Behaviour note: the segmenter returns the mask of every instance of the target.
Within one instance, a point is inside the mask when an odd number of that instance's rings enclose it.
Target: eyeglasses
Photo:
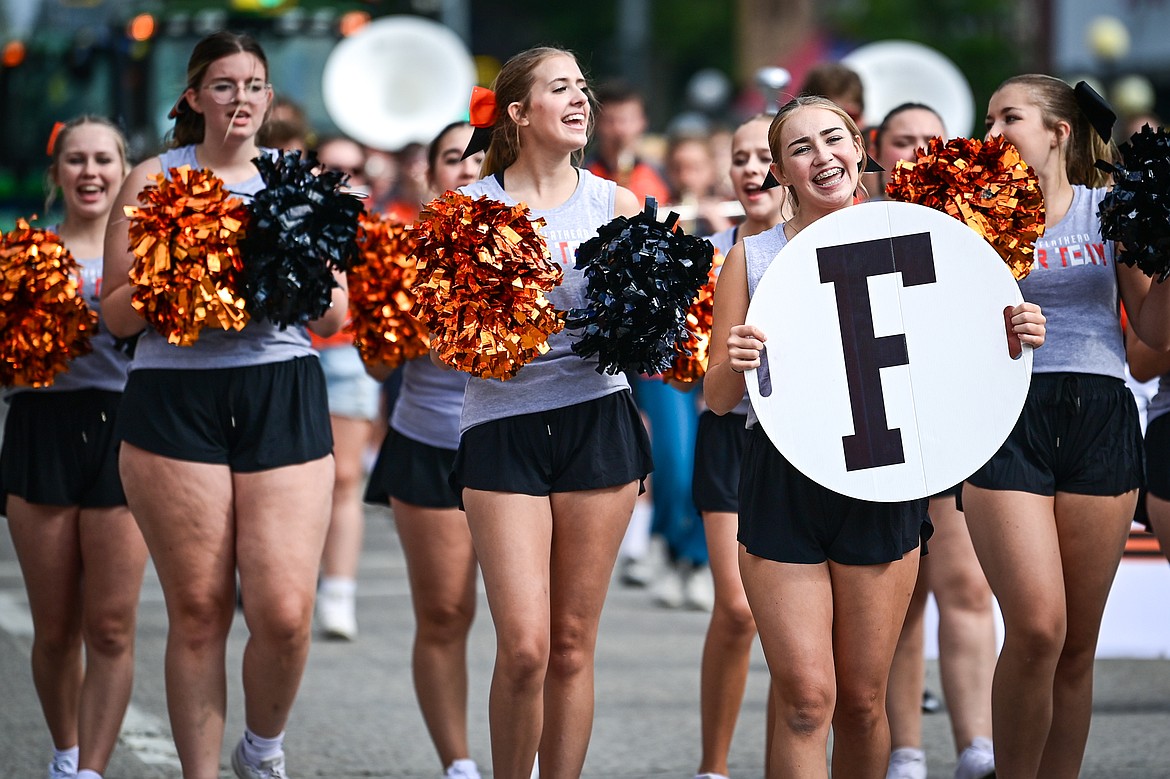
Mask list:
[[[213,101],[220,105],[227,105],[233,102],[239,92],[243,91],[245,101],[251,103],[259,103],[263,101],[271,89],[271,84],[264,81],[254,80],[247,82],[218,81],[204,87],[210,94]]]

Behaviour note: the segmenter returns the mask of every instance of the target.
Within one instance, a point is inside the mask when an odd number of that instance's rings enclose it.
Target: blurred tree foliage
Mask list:
[[[1046,53],[1035,50],[1039,3],[1014,0],[981,0],[977,3],[966,0],[828,0],[821,8],[825,24],[837,35],[860,43],[889,39],[911,40],[933,47],[951,59],[968,79],[974,96],[976,120],[979,126],[989,98],[999,84],[1010,76],[1041,68]]]

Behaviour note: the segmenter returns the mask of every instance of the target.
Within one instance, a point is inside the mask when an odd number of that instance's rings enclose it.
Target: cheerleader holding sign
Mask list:
[[[930,535],[925,499],[878,503],[842,495],[812,481],[794,468],[760,429],[752,412],[740,483],[740,569],[771,673],[777,710],[768,777],[827,777],[825,757],[830,726],[834,729],[833,776],[884,778],[890,751],[890,734],[884,704],[889,669],[902,622],[917,575],[920,539]],[[759,368],[766,332],[745,323],[751,296],[769,264],[798,233],[821,218],[853,205],[853,197],[866,157],[861,134],[852,119],[836,105],[822,98],[800,97],[783,106],[768,131],[773,175],[787,188],[795,210],[792,219],[734,246],[724,263],[715,295],[711,357],[704,387],[705,400],[716,414],[728,413],[740,403],[746,387],[744,371]],[[1012,328],[1023,343],[1038,347],[1044,340],[1044,319],[1035,305],[1024,303],[1011,310]]]

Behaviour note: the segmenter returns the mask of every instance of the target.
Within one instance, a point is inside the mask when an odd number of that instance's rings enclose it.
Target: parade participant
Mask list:
[[[498,639],[489,706],[494,776],[498,779],[527,779],[539,747],[540,775],[546,778],[575,777],[582,771],[593,722],[594,653],[600,616],[618,551],[641,482],[650,470],[649,444],[623,376],[599,372],[597,358],[584,359],[570,351],[571,335],[560,333],[548,338],[549,350],[507,381],[473,378],[468,383],[461,420],[461,438],[451,481],[465,507]],[[495,78],[496,116],[483,168],[486,178],[463,189],[470,197],[484,196],[510,204],[523,201],[546,224],[541,231],[555,259],[564,265],[564,281],[547,296],[562,311],[585,305],[585,276],[572,262],[576,248],[616,215],[633,215],[641,210],[633,194],[574,165],[573,157],[585,147],[592,115],[587,83],[573,54],[558,49],[534,48],[512,57]]]
[[[165,595],[169,621],[166,660],[167,698],[171,724],[185,779],[218,778],[226,710],[226,642],[236,606],[237,573],[248,635],[242,666],[246,731],[230,758],[239,779],[285,778],[283,735],[308,655],[317,571],[328,522],[334,469],[324,379],[304,328],[254,320],[237,332],[206,328],[192,346],[176,346],[144,323],[132,305],[127,275],[134,258],[127,250],[127,220],[114,218],[107,231],[103,303],[112,333],[123,337],[142,331],[119,419],[120,467],[129,503],[143,531]],[[220,30],[196,43],[188,64],[186,87],[174,107],[175,124],[169,150],[136,166],[121,191],[116,208],[135,205],[138,193],[159,174],[184,165],[213,171],[234,195],[248,199],[264,187],[253,159],[262,153],[255,138],[272,98],[264,52],[252,38]],[[319,335],[330,335],[342,326],[347,307],[343,276],[326,313],[308,326]]]
[[[374,435],[374,423],[379,414],[381,385],[366,373],[351,333],[343,331],[328,338],[312,337],[326,381],[335,468],[331,518],[323,553],[316,608],[318,627],[326,638],[352,641],[357,637],[356,598],[358,568],[364,533],[364,519],[361,490],[365,472],[365,457]],[[322,139],[316,150],[318,160],[324,167],[347,174],[346,188],[360,192],[368,185],[364,173],[366,154],[361,145],[343,135]]]
[[[622,82],[610,82],[601,85],[596,91],[597,111],[597,123],[595,137],[595,157],[585,165],[591,173],[616,182],[621,186],[628,188],[640,199],[653,196],[661,205],[670,200],[670,191],[660,172],[650,163],[639,157],[639,148],[648,125],[643,97],[635,88]]]
[[[892,738],[892,751],[886,779],[925,779],[927,764],[922,738],[922,706],[925,679],[924,622],[928,595],[933,591],[939,614],[938,640],[940,673],[958,761],[955,779],[982,779],[994,775],[995,767],[991,743],[991,683],[995,662],[995,620],[989,586],[976,558],[962,512],[957,509],[957,487],[929,498],[928,510],[934,530],[930,543],[930,554],[921,559],[918,578],[894,656],[886,701]],[[935,137],[947,138],[942,119],[933,109],[918,103],[905,103],[889,111],[875,131],[873,155],[885,171],[892,171],[899,160],[915,161],[915,152]]]
[[[920,540],[930,535],[925,500],[880,503],[845,497],[815,483],[799,472],[775,449],[748,409],[749,434],[743,457],[739,508],[741,574],[770,669],[777,712],[770,757],[769,777],[828,776],[825,759],[830,725],[834,731],[833,775],[880,778],[885,775],[890,751],[890,736],[884,708],[886,685],[896,640],[917,575]],[[716,293],[710,365],[704,380],[704,397],[714,413],[728,413],[741,402],[746,385],[742,372],[759,367],[761,350],[767,335],[756,326],[744,324],[751,295],[768,265],[795,235],[821,217],[850,206],[866,159],[861,133],[846,112],[824,98],[802,97],[785,104],[768,130],[773,174],[787,189],[795,212],[791,219],[734,247],[725,261]],[[1021,304],[1012,313],[1014,329],[1025,343],[1037,345],[1043,341],[1043,318],[1033,304]]]
[[[746,685],[751,647],[757,632],[740,576],[737,544],[739,468],[747,435],[746,424],[748,401],[746,394],[734,410],[721,416],[705,409],[699,417],[692,488],[695,507],[701,513],[714,583],[714,603],[703,649],[700,683],[702,754],[696,779],[726,779],[731,744]],[[762,187],[773,158],[768,143],[769,115],[759,115],[742,124],[733,134],[730,179],[746,216],[742,223],[708,237],[724,257],[737,242],[770,229],[780,222],[784,189]],[[775,711],[769,695],[769,740]]]
[[[1000,451],[964,484],[962,501],[975,551],[1002,610],[1006,634],[994,675],[992,706],[997,775],[1004,778],[1077,776],[1090,726],[1094,654],[1105,604],[1126,542],[1143,473],[1142,442],[1135,403],[1124,382],[1125,353],[1117,301],[1122,300],[1134,333],[1156,348],[1170,347],[1170,285],[1155,284],[1137,268],[1114,264],[1115,246],[1101,237],[1098,209],[1107,181],[1094,162],[1112,157],[1067,83],[1045,75],[1025,75],[1006,80],[991,97],[986,118],[987,136],[1002,135],[1036,171],[1045,202],[1045,233],[1037,242],[1032,272],[1020,285],[1025,297],[1042,305],[1049,320],[1049,344],[1035,358],[1028,399],[1016,427]]]
[[[477,565],[467,520],[448,481],[459,440],[459,421],[468,374],[438,368],[425,356],[408,362],[402,367],[403,383],[381,451],[368,480],[366,501],[391,505],[398,536],[405,556],[416,623],[412,660],[414,686],[421,710],[447,779],[479,779],[478,767],[470,755],[467,730],[467,641],[476,610]],[[478,178],[483,152],[461,159],[473,131],[467,122],[456,122],[443,129],[427,148],[428,180],[435,195],[470,184]]]
[[[100,321],[91,353],[75,358],[50,386],[38,389],[21,388],[11,391],[0,459],[0,499],[27,589],[34,630],[31,660],[33,679],[54,746],[48,779],[70,777],[101,778],[115,746],[132,690],[136,612],[148,552],[127,505],[117,470],[117,447],[114,430],[130,358]],[[125,137],[108,119],[83,115],[60,126],[50,144],[48,211],[59,190],[65,212],[55,231],[80,266],[81,288],[89,307],[100,314],[102,244],[107,217],[128,170]]]

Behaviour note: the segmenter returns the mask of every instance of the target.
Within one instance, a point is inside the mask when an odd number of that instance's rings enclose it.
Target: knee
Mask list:
[[[305,599],[292,594],[288,594],[282,597],[269,599],[252,610],[246,595],[245,606],[248,626],[252,636],[267,643],[295,647],[309,642],[311,637],[312,599]]]
[[[229,632],[235,606],[234,601],[213,596],[190,593],[177,593],[167,598],[169,631],[170,638],[190,648],[198,648],[208,644],[222,643]]]
[[[574,629],[561,629],[554,634],[549,651],[548,674],[560,678],[569,678],[593,668],[593,638],[582,631]]]
[[[134,643],[135,619],[133,613],[127,614],[106,613],[87,617],[84,630],[87,651],[108,657],[120,657],[132,651]]]
[[[885,691],[881,685],[868,685],[857,688],[839,690],[833,719],[835,728],[839,728],[843,732],[855,733],[870,732],[885,715],[884,703]]]
[[[550,662],[550,649],[548,641],[536,636],[514,636],[509,639],[500,641],[497,651],[497,669],[507,680],[510,685],[518,689],[542,687]]]
[[[1010,647],[1015,654],[1030,663],[1039,662],[1054,662],[1063,653],[1066,636],[1066,622],[1063,615],[1053,612],[1038,611],[1030,614],[1029,618],[1021,620],[1019,624],[1013,624],[1005,628],[1005,649]]]
[[[807,737],[824,731],[829,726],[834,706],[834,696],[830,687],[817,684],[797,684],[777,688],[778,719],[781,725],[797,736]]]
[[[474,618],[474,602],[467,604],[455,602],[436,604],[430,604],[420,610],[417,616],[418,624],[418,638],[421,643],[447,645],[460,642],[466,639]]]
[[[992,614],[991,590],[980,569],[945,578],[942,586],[936,588],[935,595],[941,609],[945,609],[974,614]]]
[[[37,623],[34,635],[34,643],[35,651],[43,657],[64,657],[79,650],[82,642],[82,630],[75,620],[60,620],[49,624]]]
[[[711,626],[711,633],[722,637],[730,643],[750,642],[756,634],[756,626],[754,618],[747,601],[746,596],[734,599],[722,600],[717,599],[712,613]]]

